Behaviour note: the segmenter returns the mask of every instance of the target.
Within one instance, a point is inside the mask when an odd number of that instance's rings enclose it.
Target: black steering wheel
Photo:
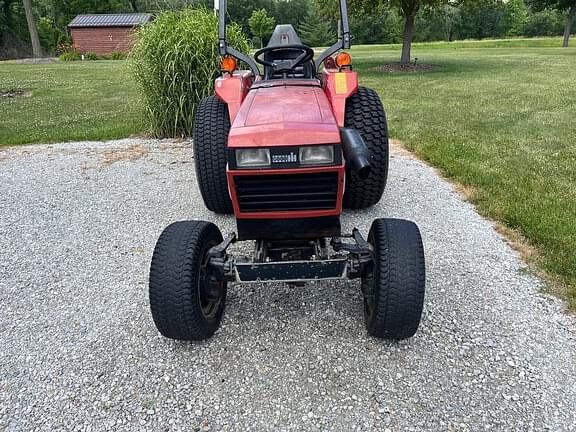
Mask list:
[[[272,75],[275,73],[287,73],[292,71],[297,67],[313,59],[314,53],[313,49],[307,46],[299,44],[294,44],[288,45],[280,45],[262,48],[256,52],[254,57],[257,63],[272,68]],[[270,61],[262,59],[263,55],[283,51],[288,51],[300,53],[295,59],[286,59]]]

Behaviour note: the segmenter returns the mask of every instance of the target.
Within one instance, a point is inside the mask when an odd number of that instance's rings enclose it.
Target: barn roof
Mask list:
[[[130,14],[101,14],[79,15],[74,18],[69,24],[68,27],[131,27],[144,24],[150,21],[152,18],[152,14],[136,13]]]

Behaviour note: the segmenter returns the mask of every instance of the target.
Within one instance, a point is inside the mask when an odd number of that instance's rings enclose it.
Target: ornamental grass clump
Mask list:
[[[168,11],[159,14],[152,23],[146,25],[138,32],[137,39],[131,58],[131,70],[140,90],[150,130],[157,137],[169,137],[192,136],[195,110],[200,99],[213,93],[213,81],[220,73],[220,57],[218,52],[217,19],[213,12],[203,8],[188,8],[180,11]],[[243,52],[248,52],[249,45],[239,26],[230,24],[227,29],[227,38],[230,45]]]

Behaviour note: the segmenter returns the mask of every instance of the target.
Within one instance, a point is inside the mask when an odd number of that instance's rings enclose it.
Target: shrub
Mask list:
[[[564,28],[564,17],[556,10],[545,9],[545,10],[533,13],[529,17],[524,29],[524,35],[530,37],[562,35]]]
[[[84,60],[92,61],[97,60],[99,60],[99,56],[97,54],[90,52],[86,52],[84,55]]]
[[[67,52],[74,51],[76,51],[72,43],[66,40],[62,40],[62,41],[58,43],[56,50],[56,54],[59,56]]]
[[[113,52],[112,52],[109,58],[112,60],[123,60],[127,58],[127,57],[126,53],[119,51],[115,51]]]
[[[131,69],[140,90],[151,132],[155,135],[161,137],[192,136],[195,108],[200,99],[213,93],[213,81],[219,74],[220,69],[217,45],[217,18],[212,11],[202,8],[197,9],[187,8],[180,11],[168,11],[159,14],[153,22],[142,27],[137,35],[137,40],[131,58]],[[226,32],[230,45],[243,52],[248,52],[248,43],[239,26],[231,24]]]
[[[81,60],[81,55],[78,51],[74,50],[69,50],[62,53],[59,58],[62,61],[77,61]]]
[[[64,32],[56,27],[54,23],[50,18],[46,17],[42,17],[38,20],[37,29],[38,33],[44,54],[52,54],[56,52],[58,47],[59,43],[65,41],[66,36]]]

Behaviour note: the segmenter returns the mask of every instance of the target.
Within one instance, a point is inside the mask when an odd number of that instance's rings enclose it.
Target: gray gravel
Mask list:
[[[106,143],[82,143],[19,147],[0,151],[0,428],[9,431],[54,430],[240,430],[320,430],[445,431],[508,430],[576,430],[576,323],[559,301],[541,294],[542,284],[486,221],[428,166],[397,152],[392,156],[390,182],[381,204],[367,211],[348,212],[342,217],[345,228],[357,226],[366,232],[372,219],[387,216],[415,219],[423,232],[427,256],[428,286],[425,313],[420,331],[412,340],[396,344],[366,337],[358,283],[321,283],[305,288],[237,286],[231,289],[224,325],[212,340],[192,345],[163,339],[155,330],[148,308],[147,273],[153,246],[162,229],[170,222],[190,218],[212,220],[226,233],[234,229],[234,218],[214,216],[204,208],[195,182],[190,143],[126,140]]]

